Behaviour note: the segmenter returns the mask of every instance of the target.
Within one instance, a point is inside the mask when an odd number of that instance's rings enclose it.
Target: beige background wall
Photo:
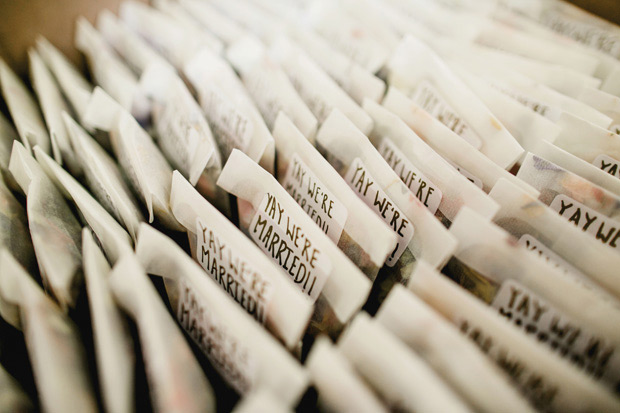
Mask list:
[[[79,65],[83,65],[82,58],[73,46],[74,23],[77,17],[83,15],[93,23],[99,10],[105,8],[116,12],[121,0],[0,0],[0,56],[22,75],[27,71],[27,48],[32,45],[38,34],[42,34],[75,62]]]
[[[620,25],[620,0],[569,0],[574,4],[606,19]]]

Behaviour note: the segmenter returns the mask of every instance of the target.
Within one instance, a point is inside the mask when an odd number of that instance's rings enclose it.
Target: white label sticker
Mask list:
[[[223,376],[225,380],[241,394],[246,394],[251,391],[256,383],[256,363],[251,354],[250,350],[229,333],[226,327],[209,309],[208,301],[201,298],[194,286],[184,277],[179,284],[179,297],[177,313],[177,317],[182,328],[189,334],[219,373]]]
[[[266,318],[273,291],[271,283],[263,274],[253,268],[251,264],[241,258],[243,254],[237,250],[235,245],[226,242],[207,225],[206,225],[197,217],[196,224],[197,244],[196,259],[209,275],[240,305],[254,318],[260,323],[264,323]]]
[[[440,189],[414,166],[405,156],[395,144],[389,138],[384,137],[381,142],[378,149],[382,156],[416,197],[435,215],[442,198],[442,193]]]
[[[550,205],[550,208],[557,212],[563,217],[583,231],[591,235],[604,244],[616,249],[619,247],[620,233],[620,223],[580,203],[565,195],[561,194],[556,196]]]
[[[244,114],[239,111],[234,103],[221,91],[214,84],[207,87],[203,88],[201,96],[201,105],[209,121],[209,124],[215,136],[217,136],[223,151],[224,158],[227,158],[234,148],[245,152],[247,149],[253,134],[253,124]]]
[[[262,200],[253,218],[249,228],[250,235],[257,245],[280,266],[284,269],[298,288],[313,300],[317,299],[331,272],[332,266],[329,258],[315,240],[311,240],[300,226],[296,219],[292,217],[278,201],[274,195],[267,193]]]
[[[514,90],[505,88],[492,82],[492,86],[511,98],[515,100],[540,115],[554,122],[558,121],[563,112],[561,109],[547,104]]]
[[[603,29],[594,25],[563,16],[560,12],[553,10],[545,10],[540,17],[540,21],[553,30],[584,44],[613,56],[620,59],[620,36],[609,30]]]
[[[286,175],[283,181],[282,185],[302,208],[333,241],[337,244],[339,240],[348,216],[348,211],[344,206],[326,187],[295,152],[291,158]]]
[[[547,375],[545,371],[538,370],[536,365],[514,353],[510,347],[498,342],[496,336],[491,332],[487,331],[486,325],[481,325],[474,320],[470,320],[466,316],[458,315],[453,321],[461,331],[465,335],[471,340],[510,377],[522,391],[533,403],[536,408],[542,411],[549,411],[553,405],[556,397],[561,390],[557,383],[557,378]]]
[[[528,234],[523,234],[519,240],[519,244],[525,247],[526,250],[535,254],[550,264],[555,268],[559,269],[566,278],[577,283],[582,287],[598,295],[600,299],[620,309],[620,305],[616,299],[603,288],[594,283],[591,279],[567,262],[537,239]]]
[[[607,173],[617,178],[620,178],[620,161],[617,160],[605,154],[601,154],[596,157],[592,163],[593,165]]]
[[[480,138],[469,125],[446,101],[429,81],[424,80],[420,82],[411,95],[411,99],[419,105],[426,111],[468,142],[477,149],[480,149],[482,142]]]
[[[446,161],[452,165],[458,172],[481,189],[483,189],[483,184],[482,180],[465,169],[450,161],[446,159]]]
[[[355,158],[349,167],[344,179],[348,184],[366,204],[384,220],[398,236],[397,244],[392,252],[386,261],[386,265],[393,267],[407,247],[414,234],[414,229],[413,225],[410,221],[400,210],[387,195],[371,175],[361,159]]]
[[[556,268],[560,270],[565,274],[573,274],[576,276],[580,274],[580,272],[554,252],[541,242],[539,240],[528,234],[523,234],[520,238],[518,242],[520,245],[524,246],[526,250],[538,255]]]
[[[601,337],[596,336],[573,323],[570,319],[562,314],[549,304],[515,281],[510,279],[502,284],[491,305],[497,311],[517,327],[540,342],[545,344],[561,356],[569,360],[587,373],[597,379],[605,377],[615,382],[620,379],[620,359],[613,345]]]

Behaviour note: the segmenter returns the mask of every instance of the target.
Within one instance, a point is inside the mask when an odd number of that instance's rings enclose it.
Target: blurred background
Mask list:
[[[84,68],[82,59],[78,52],[73,46],[74,25],[77,17],[83,16],[93,23],[99,11],[106,8],[116,13],[121,0],[0,0],[0,56],[15,70],[24,78],[27,68],[27,50],[29,46],[33,45],[37,35],[42,34],[53,44],[80,67]]]
[[[118,6],[123,0],[0,0],[0,56],[23,77],[27,68],[27,58],[26,49],[32,45],[38,33],[44,35],[51,43],[60,48],[63,53],[71,58],[79,67],[83,67],[83,61],[73,45],[74,22],[78,16],[84,16],[93,23],[98,11],[105,8],[109,9],[116,13]],[[615,23],[620,25],[620,0],[571,0],[571,2],[591,12]]]

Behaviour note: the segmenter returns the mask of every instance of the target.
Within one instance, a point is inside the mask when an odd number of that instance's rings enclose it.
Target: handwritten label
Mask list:
[[[427,112],[451,129],[455,133],[460,136],[477,149],[482,146],[482,141],[467,122],[452,108],[429,81],[423,79],[414,90],[410,98],[418,104]]]
[[[465,169],[450,161],[446,159],[446,161],[452,165],[458,172],[481,189],[483,189],[483,184],[482,180]]]
[[[257,245],[280,266],[284,269],[301,291],[306,294],[313,300],[317,299],[331,272],[332,265],[330,259],[321,248],[316,240],[311,240],[300,226],[296,219],[291,216],[280,203],[274,195],[267,193],[262,200],[253,218],[249,228],[250,235]]]
[[[286,175],[283,181],[282,185],[302,208],[330,238],[336,243],[338,243],[348,216],[348,211],[344,206],[326,187],[295,152],[291,158]]]
[[[209,132],[199,130],[205,120],[199,119],[202,115],[199,108],[193,106],[186,100],[192,97],[185,95],[181,90],[175,88],[164,105],[156,105],[154,112],[155,124],[159,138],[158,142],[169,156],[173,157],[175,162],[179,167],[183,167],[187,171],[189,171],[189,165],[198,147],[200,140],[200,132],[205,133]]]
[[[238,110],[235,104],[215,85],[210,85],[202,90],[201,105],[207,117],[213,133],[218,137],[218,141],[222,147],[224,158],[227,158],[234,148],[245,152],[250,142],[254,129],[252,122],[242,113]]]
[[[381,142],[378,149],[385,160],[418,199],[434,214],[437,210],[442,198],[442,193],[440,189],[421,173],[389,138],[384,137]]]
[[[252,358],[250,350],[229,333],[227,328],[209,309],[208,301],[203,299],[190,282],[184,278],[179,282],[179,297],[177,313],[177,317],[182,328],[189,334],[219,373],[223,376],[225,380],[241,394],[246,394],[254,387],[256,379],[256,361]]]
[[[550,206],[550,208],[557,212],[563,217],[583,231],[593,236],[602,243],[611,247],[617,249],[619,245],[620,235],[620,223],[576,201],[565,195],[561,194],[555,197]]]
[[[505,88],[492,82],[492,86],[513,99],[540,115],[554,122],[555,122],[559,119],[563,112],[561,109],[547,104],[525,95],[514,90]]]
[[[553,267],[558,269],[565,274],[573,274],[576,276],[580,274],[580,272],[554,252],[541,242],[539,240],[528,234],[523,234],[520,238],[518,242],[520,245],[524,246],[526,250],[536,254],[552,265]]]
[[[514,380],[516,384],[533,403],[535,407],[543,411],[550,410],[560,389],[555,382],[556,378],[545,375],[545,371],[540,371],[527,360],[525,360],[508,347],[498,342],[497,338],[486,330],[484,326],[462,316],[455,319],[455,323],[465,335],[469,338],[491,359]]]
[[[550,264],[555,268],[560,270],[560,274],[564,275],[568,279],[576,283],[595,294],[602,300],[615,307],[620,310],[620,302],[603,288],[598,285],[589,277],[564,260],[558,255],[537,239],[528,234],[523,234],[518,243],[526,248],[526,250],[535,254]]]
[[[559,12],[552,10],[546,10],[540,17],[541,22],[553,30],[573,39],[617,58],[620,58],[620,36],[609,31],[587,23],[579,22],[572,18],[566,18]]]
[[[243,254],[237,250],[236,246],[223,241],[222,237],[197,218],[196,223],[197,244],[196,259],[209,275],[240,305],[254,318],[260,323],[264,323],[272,296],[273,290],[271,283],[263,274],[253,268],[251,264],[241,258]]]
[[[351,164],[344,178],[348,184],[366,204],[378,214],[391,228],[398,236],[397,244],[392,252],[386,261],[386,265],[393,267],[407,247],[414,234],[414,229],[413,224],[409,220],[386,194],[369,172],[361,159],[355,158]]]
[[[509,280],[503,283],[493,301],[491,306],[518,328],[548,346],[561,356],[568,359],[574,364],[596,379],[607,378],[614,383],[620,379],[620,359],[613,345],[603,338],[590,333],[574,323],[544,300],[537,296],[514,280]]]
[[[598,168],[617,178],[620,178],[620,161],[617,160],[609,156],[604,154],[600,154],[593,160],[592,164]]]

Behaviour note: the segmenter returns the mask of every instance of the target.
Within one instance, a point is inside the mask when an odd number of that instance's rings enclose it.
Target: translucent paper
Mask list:
[[[391,252],[397,236],[355,193],[321,155],[295,127],[285,114],[279,114],[273,132],[278,154],[278,178],[279,182],[337,245],[370,279],[374,280],[378,272]]]
[[[360,374],[386,402],[390,409],[411,412],[435,412],[439,411],[462,412],[470,412],[469,407],[437,374],[434,370],[395,336],[364,313],[359,313],[339,341],[337,346]]]
[[[362,307],[370,290],[370,281],[334,244],[276,180],[240,151],[233,151],[218,181],[218,185],[238,198],[240,228],[271,258],[278,263],[301,290],[314,301],[322,297],[316,307],[314,318],[320,329],[326,329],[334,335]]]
[[[176,3],[158,2],[159,11],[146,4],[134,1],[129,1],[122,4],[119,13],[122,20],[134,31],[145,39],[176,68],[180,69],[192,58],[203,49],[211,50],[219,54],[222,50],[222,44],[213,36],[207,32],[200,29],[197,23],[180,21],[167,12],[182,11]],[[185,15],[179,12],[180,16]]]
[[[128,112],[121,112],[114,128],[110,133],[112,145],[119,161],[135,190],[140,195],[149,212],[149,223],[156,217],[165,226],[174,230],[180,230],[180,226],[171,213],[169,205],[169,195],[172,173],[171,168],[149,135],[142,129],[134,118]]]
[[[439,267],[446,263],[457,243],[446,229],[400,179],[368,139],[340,112],[335,110],[317,133],[317,143],[324,156],[365,203],[389,225],[398,236],[398,242],[385,264],[389,267],[396,267],[396,271],[402,279],[407,279],[416,260],[425,259]]]
[[[289,349],[293,348],[301,339],[309,321],[313,309],[310,302],[288,279],[288,275],[284,273],[255,246],[248,238],[202,197],[191,186],[176,170],[173,176],[171,198],[171,208],[176,218],[187,230],[190,242],[192,256],[216,283],[255,319],[282,340]]]
[[[43,37],[38,37],[36,43],[37,51],[39,52],[46,65],[57,81],[59,86],[74,112],[81,123],[83,114],[92,93],[92,87],[77,70],[67,59],[64,55]]]
[[[255,34],[263,41],[268,44],[273,38],[281,33],[286,24],[277,16],[273,15],[263,8],[262,6],[246,0],[212,0],[210,4],[248,30]]]
[[[467,178],[486,192],[490,190],[499,178],[506,178],[527,191],[531,194],[537,195],[538,191],[497,165],[428,113],[398,90],[390,87],[382,105],[397,115],[438,153],[455,166]]]
[[[81,233],[81,226],[66,202],[63,196],[48,177],[38,163],[23,145],[15,141],[10,162],[9,169],[22,190],[26,195],[26,208],[30,233],[37,261],[44,286],[58,302],[63,310],[67,311],[69,307],[74,307],[82,280]]]
[[[620,404],[614,395],[544,346],[529,338],[494,311],[429,266],[419,265],[408,286],[421,298],[457,327],[478,346],[492,360],[511,376],[513,382],[537,409],[572,412],[616,410],[620,408]],[[514,370],[515,365],[520,367]]]
[[[275,152],[273,139],[259,111],[255,106],[240,80],[228,63],[212,52],[204,49],[184,66],[183,72],[198,94],[199,101],[220,148],[223,160],[227,160],[233,149],[238,149],[246,153],[249,157],[258,162],[269,171],[273,173]]]
[[[124,109],[101,89],[96,87],[85,115],[87,123],[105,131],[109,131],[110,141],[118,162],[123,170],[131,186],[145,205],[149,215],[149,222],[153,222],[155,216],[161,224],[173,230],[181,230],[180,226],[173,217],[169,209],[169,198],[172,169],[152,139],[131,114]]]
[[[563,216],[570,220],[573,210],[561,208],[575,201],[572,205],[576,208],[582,206],[588,208],[593,211],[616,220],[620,219],[620,197],[590,182],[585,179],[533,154],[528,154],[525,159],[517,175],[521,179],[538,189],[541,193],[539,199],[544,203],[551,206]],[[581,225],[576,215],[573,219],[576,225]],[[583,229],[590,229],[592,223]],[[611,243],[613,240],[608,240],[604,243]],[[584,215],[586,210],[582,208]],[[582,222],[581,226],[586,223]]]
[[[548,142],[540,142],[532,151],[537,156],[555,164],[560,167],[580,176],[612,193],[616,195],[620,195],[620,181],[615,174],[617,166],[614,160],[605,156],[599,156],[592,164],[555,145]]]
[[[375,73],[379,71],[388,60],[391,49],[395,46],[398,39],[394,35],[390,40],[380,36],[376,30],[377,22],[365,23],[354,17],[346,11],[347,1],[315,1],[306,11],[304,18],[308,26],[323,37],[331,44],[370,72]],[[351,3],[351,7],[355,7],[355,3]]]
[[[293,411],[282,404],[280,400],[269,391],[265,390],[260,390],[250,394],[237,403],[232,411],[235,413],[288,413]]]
[[[620,280],[617,276],[617,269],[620,265],[620,255],[600,244],[572,224],[567,222],[554,211],[535,198],[516,187],[509,182],[501,179],[488,195],[499,203],[501,207],[493,221],[512,235],[532,253],[539,254],[562,270],[571,278],[581,280],[585,288],[592,288],[600,290],[592,281],[601,285],[618,298],[620,298]]]
[[[356,373],[353,366],[341,351],[333,345],[329,339],[322,337],[315,341],[306,362],[306,366],[310,373],[314,386],[318,389],[319,395],[318,406],[325,411],[358,411],[387,412],[388,410],[367,385]]]
[[[284,36],[280,36],[271,43],[270,53],[280,64],[301,97],[306,103],[319,122],[322,124],[335,107],[343,113],[361,130],[366,133],[372,128],[372,121],[359,105],[314,61],[296,43]]]
[[[3,249],[0,253],[0,295],[1,309],[10,309],[10,313],[3,311],[2,316],[6,321],[23,331],[27,349],[31,362],[40,403],[45,412],[58,413],[71,411],[88,412],[98,412],[96,397],[90,380],[88,365],[78,329],[68,317],[40,288],[36,283],[11,256]]]
[[[30,235],[28,222],[25,211],[21,204],[6,185],[3,179],[0,178],[0,247],[5,249],[26,269],[31,273],[35,272],[36,264],[33,247]]]
[[[495,88],[556,123],[564,113],[582,118],[601,127],[607,128],[612,122],[611,118],[588,105],[578,100],[565,95],[550,88],[545,85],[511,70],[494,68],[482,60],[474,62],[466,60],[459,61],[475,73],[484,78]]]
[[[611,94],[595,88],[590,87],[583,91],[577,98],[581,101],[593,107],[611,118],[612,122],[608,129],[609,130],[616,134],[620,133],[620,97]]]
[[[22,82],[9,67],[4,61],[0,59],[0,86],[2,90],[2,94],[22,142],[27,149],[31,150],[35,145],[39,145],[47,154],[52,152],[51,142],[37,103],[31,94]]]
[[[133,351],[133,341],[123,316],[113,299],[108,282],[111,269],[103,253],[97,245],[90,231],[85,228],[82,232],[82,240],[84,263],[84,273],[89,302],[99,379],[104,405],[107,412],[132,412],[134,407],[134,375],[135,361]]]
[[[474,408],[478,411],[491,413],[499,411],[524,412],[533,410],[512,385],[507,375],[491,362],[480,349],[460,334],[458,330],[402,285],[396,285],[380,308],[376,316],[376,320],[423,358]],[[428,270],[428,264],[421,262],[419,271]],[[471,380],[474,375],[476,380]]]
[[[421,41],[408,35],[394,52],[387,66],[389,84],[402,90],[435,117],[440,119],[456,133],[504,169],[510,169],[523,154],[523,149],[485,105],[460,80],[430,48]]]
[[[117,303],[135,322],[137,326],[153,408],[157,412],[181,411],[192,412],[216,412],[215,395],[198,362],[178,326],[171,317],[166,307],[145,272],[133,254],[127,254],[122,257],[114,267],[109,277],[110,288]]]
[[[152,65],[158,65],[166,67],[173,70],[171,65],[151,46],[142,38],[136,33],[131,30],[125,22],[119,19],[111,12],[107,10],[102,10],[98,16],[97,21],[97,28],[105,39],[124,60],[134,73],[139,76]]]
[[[274,122],[280,110],[287,114],[301,132],[312,142],[317,129],[318,121],[299,95],[283,70],[268,54],[264,45],[255,37],[247,36],[230,45],[227,51],[227,58],[240,74],[246,88],[256,103],[269,128],[273,130]]]
[[[469,56],[469,60],[483,61],[489,63],[501,70],[516,71],[534,80],[568,96],[579,99],[586,90],[599,88],[601,80],[577,71],[571,68],[554,63],[544,62],[505,51],[488,47],[451,38],[435,38],[430,40],[435,50],[447,59],[454,58],[464,62]],[[515,15],[511,13],[510,17],[514,22]]]
[[[222,162],[218,146],[201,109],[179,76],[164,68],[158,67],[143,75],[143,83],[153,99],[153,122],[155,129],[155,136],[162,151],[173,167],[180,171],[207,199],[225,214],[230,215],[230,207],[229,200],[224,191],[216,186],[216,182],[221,172]]]
[[[364,68],[358,63],[335,48],[325,39],[313,31],[292,25],[288,29],[288,34],[314,61],[320,65],[322,69],[334,79],[342,89],[348,93],[357,103],[361,105],[364,99],[368,98],[375,101],[380,101],[386,89],[385,83],[380,79]]]
[[[138,78],[120,59],[106,42],[101,34],[84,18],[79,18],[76,24],[75,45],[87,58],[91,73],[95,81],[126,110],[131,112],[138,119],[143,122],[147,119],[150,109],[148,101],[139,89]]]
[[[618,367],[620,363],[620,335],[614,326],[620,319],[620,308],[607,300],[601,300],[596,291],[583,288],[583,284],[573,278],[567,277],[556,266],[532,254],[504,231],[465,208],[453,223],[450,231],[459,239],[459,246],[445,272],[457,282],[490,305],[525,333],[545,344],[596,378],[613,388],[620,379]],[[602,350],[594,352],[593,347]]]
[[[28,51],[29,58],[31,79],[40,104],[49,133],[54,158],[60,165],[64,164],[73,175],[77,176],[81,176],[81,170],[69,140],[68,133],[62,119],[61,112],[69,110],[52,75],[43,62],[40,56],[33,48]]]
[[[3,114],[0,114],[0,171],[6,180],[9,175],[8,168],[13,142],[13,141],[19,139],[17,133],[10,122],[5,118]]]
[[[281,344],[258,324],[223,291],[175,242],[143,223],[136,251],[139,259],[148,273],[164,277],[172,308],[183,329],[189,334],[227,383],[242,395],[262,389],[270,391],[288,406],[295,405],[300,399],[308,384],[307,374],[302,367],[285,349]],[[210,334],[202,334],[208,330]]]
[[[48,176],[56,185],[66,198],[72,201],[80,212],[88,224],[93,230],[107,255],[112,263],[115,263],[123,254],[132,251],[132,242],[130,236],[121,226],[74,178],[63,169],[52,159],[37,147],[35,147],[34,152],[41,168],[46,172]]]
[[[594,164],[602,169],[599,162],[594,162],[597,160],[611,158],[617,163],[620,158],[620,136],[612,132],[583,121],[575,117],[569,116],[564,116],[559,123],[563,130],[553,143],[559,147],[590,163]]]
[[[454,218],[462,206],[466,205],[474,209],[483,216],[491,218],[499,206],[489,199],[484,191],[468,180],[446,161],[405,124],[398,116],[381,106],[371,101],[366,101],[363,108],[370,114],[374,122],[374,129],[369,136],[371,141],[391,167],[408,187],[413,194],[432,212],[439,217],[446,220],[448,225]]]
[[[245,29],[209,3],[198,0],[180,0],[179,4],[186,9],[188,13],[192,15],[205,29],[210,31],[226,45],[229,45],[238,40],[246,34]]]
[[[524,104],[499,90],[486,82],[483,76],[477,76],[457,64],[453,68],[460,77],[491,110],[506,127],[524,149],[531,151],[541,140],[552,141],[559,135],[561,128],[551,120],[543,116]]]
[[[130,190],[115,160],[90,136],[70,117],[65,113],[63,119],[66,125],[72,145],[83,170],[85,182],[91,193],[108,212],[128,231],[132,238],[136,240],[139,224],[145,219],[139,207],[138,202]]]

